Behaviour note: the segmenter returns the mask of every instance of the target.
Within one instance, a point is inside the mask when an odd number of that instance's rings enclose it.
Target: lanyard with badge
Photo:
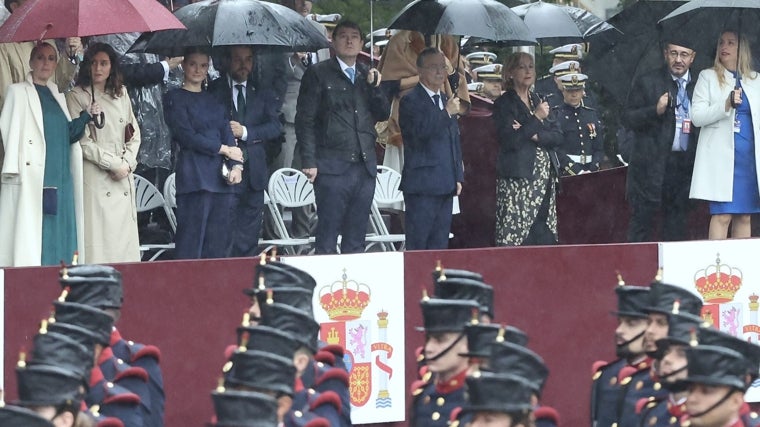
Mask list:
[[[691,126],[691,120],[689,116],[689,102],[686,87],[687,81],[682,82],[677,80],[677,83],[679,87],[677,94],[676,119],[676,127],[684,134],[690,134]]]

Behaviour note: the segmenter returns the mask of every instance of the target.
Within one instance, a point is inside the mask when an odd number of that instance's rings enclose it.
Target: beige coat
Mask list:
[[[139,262],[140,258],[135,195],[134,177],[131,173],[125,178],[117,181],[111,178],[109,171],[117,168],[126,163],[133,171],[137,165],[136,157],[140,142],[140,131],[132,110],[130,99],[125,88],[122,88],[122,96],[114,98],[96,89],[96,100],[105,114],[105,127],[97,130],[93,124],[89,125],[80,141],[84,160],[84,212],[85,226],[84,241],[89,263]],[[66,95],[69,111],[73,115],[77,115],[91,104],[90,88],[84,89],[78,86]],[[135,130],[132,138],[125,142],[125,128],[131,123]]]
[[[720,87],[716,73],[712,68],[701,72],[695,87],[693,96],[691,117],[694,125],[700,127],[700,131],[690,193],[690,198],[720,202],[732,202],[733,187],[734,145],[733,125],[735,113],[733,108],[725,112],[725,102],[736,81],[730,72],[725,72],[726,84]],[[760,141],[760,75],[753,79],[743,76],[742,86],[752,107],[751,112],[756,146]],[[760,172],[760,150],[755,149],[755,160]]]
[[[0,131],[3,141],[5,156],[0,177],[0,266],[36,266],[41,264],[42,244],[42,193],[46,152],[41,103],[29,73],[26,82],[14,84],[8,88],[0,119]],[[71,156],[70,165],[74,189],[79,259],[80,263],[87,261],[84,245],[84,225],[82,215],[82,153],[78,144],[71,144]],[[49,81],[47,85],[66,116],[70,120],[64,97],[53,82]]]

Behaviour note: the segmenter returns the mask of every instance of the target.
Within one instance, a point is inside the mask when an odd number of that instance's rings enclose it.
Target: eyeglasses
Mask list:
[[[431,65],[433,66],[429,66],[421,67],[421,68],[434,71],[447,71],[447,66],[445,65]]]
[[[683,51],[681,52],[675,51],[668,51],[668,56],[672,59],[680,58],[681,60],[685,60],[689,58],[694,54],[692,53],[687,52]]]

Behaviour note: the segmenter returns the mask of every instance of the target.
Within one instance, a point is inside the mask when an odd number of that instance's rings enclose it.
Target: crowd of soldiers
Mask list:
[[[600,427],[676,426],[747,427],[760,425],[760,421],[744,400],[744,394],[760,374],[760,346],[723,332],[704,319],[701,299],[685,288],[661,282],[659,273],[650,287],[626,285],[620,277],[616,289],[618,326],[615,332],[616,361],[594,363],[591,384],[591,426]],[[74,264],[59,271],[62,291],[49,318],[42,320],[29,355],[21,353],[17,367],[18,401],[0,405],[0,425],[9,427],[36,426],[162,427],[164,423],[164,388],[158,348],[125,340],[115,326],[124,303],[121,273],[109,266]],[[439,264],[432,274],[433,294],[420,300],[426,344],[417,350],[418,378],[411,385],[412,402],[409,425],[419,427],[456,426],[545,427],[561,425],[558,411],[539,402],[550,371],[540,356],[527,347],[528,336],[518,328],[496,322],[493,288],[476,272],[443,268]],[[262,254],[250,287],[243,291],[251,303],[237,330],[237,342],[227,348],[217,388],[210,393],[216,414],[209,425],[272,427],[351,427],[349,380],[342,347],[319,341],[320,325],[314,318],[312,298],[317,281],[304,271]]]
[[[591,92],[586,91],[588,76],[582,73],[581,62],[584,56],[584,49],[582,44],[571,44],[558,47],[549,51],[553,56],[552,66],[549,70],[549,74],[536,81],[535,90],[549,105],[552,111],[551,117],[563,134],[563,144],[557,151],[557,161],[560,172],[566,176],[598,171],[604,158],[604,127],[601,120],[601,112],[597,110],[598,106]],[[502,95],[504,78],[502,71],[503,67],[495,53],[484,51],[468,53],[465,58],[471,69],[469,75],[473,82],[467,84],[470,92],[493,101]]]

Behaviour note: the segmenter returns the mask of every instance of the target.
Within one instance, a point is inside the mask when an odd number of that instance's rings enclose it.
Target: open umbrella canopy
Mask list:
[[[441,34],[478,37],[495,41],[510,42],[514,45],[529,45],[536,44],[536,40],[519,17],[505,5],[495,0],[415,0],[404,8],[393,19],[388,28],[417,31],[426,35]]]
[[[181,56],[185,48],[193,46],[204,47],[238,45],[252,45],[276,47],[291,51],[312,51],[329,47],[329,42],[314,24],[293,10],[278,4],[256,0],[205,0],[182,7],[175,12],[175,16],[187,27],[187,31],[179,31],[171,30],[145,34],[138,39],[129,52],[147,52],[170,56]]]
[[[156,0],[28,0],[13,13],[0,28],[0,42],[17,42],[78,36],[87,36],[131,32],[145,32],[169,29],[184,29],[183,24]]]
[[[584,61],[583,70],[592,80],[600,85],[621,105],[625,104],[633,81],[642,73],[664,66],[664,61],[661,31],[656,22],[678,7],[686,3],[686,0],[640,0],[610,18],[607,22],[621,31],[603,31],[587,37],[590,47],[588,56]]]
[[[536,2],[518,6],[511,8],[515,13],[522,18],[534,37],[542,44],[559,45],[584,41],[584,37],[589,31],[596,32],[614,28],[595,15],[583,9],[569,6],[550,4],[540,0]]]
[[[659,21],[665,37],[681,40],[688,40],[691,48],[697,52],[697,58],[708,59],[707,66],[711,65],[715,54],[718,40],[721,33],[726,30],[740,31],[749,41],[751,49],[756,56],[760,49],[760,28],[757,24],[760,20],[760,1],[756,0],[691,0],[673,11]]]

